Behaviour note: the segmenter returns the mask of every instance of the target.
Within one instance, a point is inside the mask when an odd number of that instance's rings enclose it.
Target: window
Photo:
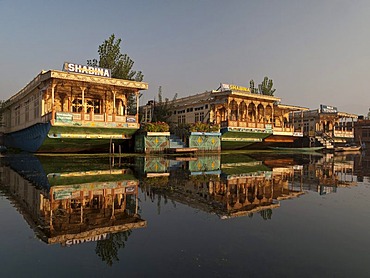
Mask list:
[[[33,103],[34,107],[34,119],[38,118],[40,113],[39,108],[39,100],[36,96]]]
[[[186,119],[185,115],[180,115],[182,116],[178,116],[178,124],[185,123]]]
[[[72,103],[72,112],[81,112],[82,110],[82,99],[74,99]]]
[[[20,106],[19,106],[15,108],[15,126],[20,125]]]
[[[197,122],[203,122],[204,118],[204,112],[198,112],[200,113],[195,113],[195,116],[194,121]]]
[[[25,103],[25,122],[27,123],[29,120],[29,102],[31,101],[27,100]]]

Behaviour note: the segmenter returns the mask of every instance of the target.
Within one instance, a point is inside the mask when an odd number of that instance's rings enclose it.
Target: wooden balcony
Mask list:
[[[275,135],[275,133],[277,134],[281,133],[283,135],[288,135],[301,134],[301,130],[295,130],[293,125],[291,124],[285,124],[285,126],[275,126],[274,127],[272,123],[262,123],[239,121],[227,120],[221,122],[221,128],[227,128],[225,127],[234,128],[239,128],[265,130],[272,130]]]
[[[56,112],[55,117],[51,117],[52,122],[57,125],[69,125],[71,124],[76,125],[99,126],[108,125],[112,127],[116,126],[118,127],[139,128],[139,124],[137,121],[137,115],[127,115],[105,114],[107,113],[102,114],[86,113],[60,112]],[[46,114],[48,115],[52,113]]]

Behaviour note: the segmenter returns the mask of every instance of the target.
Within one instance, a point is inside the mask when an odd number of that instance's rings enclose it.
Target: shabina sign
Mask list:
[[[229,84],[221,83],[221,91],[225,91],[230,90],[239,91],[250,92],[250,88],[239,86],[231,84]]]
[[[63,65],[63,71],[75,73],[79,73],[97,76],[106,77],[111,77],[111,71],[112,70],[98,67],[89,66],[65,62]]]

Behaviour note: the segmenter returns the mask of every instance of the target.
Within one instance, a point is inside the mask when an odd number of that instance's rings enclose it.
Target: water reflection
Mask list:
[[[193,157],[139,156],[126,158],[88,157],[65,156],[61,157],[36,156],[23,154],[1,157],[1,191],[13,201],[14,205],[34,230],[37,236],[48,244],[58,243],[64,246],[80,245],[87,242],[95,242],[95,253],[109,265],[118,260],[118,250],[124,248],[126,242],[134,229],[147,227],[147,221],[141,218],[140,202],[145,202],[145,197],[157,202],[157,210],[160,215],[163,203],[178,202],[207,213],[215,214],[222,219],[257,215],[266,220],[272,219],[274,210],[278,208],[284,200],[298,197],[308,192],[322,194],[335,193],[340,187],[357,186],[357,178],[361,181],[369,176],[369,159],[359,154],[342,155],[324,154],[287,154],[257,153],[253,154],[234,153],[208,155]],[[142,193],[143,199],[138,198]]]
[[[259,214],[265,219],[272,219],[272,210],[279,207],[282,200],[298,197],[308,191],[318,192],[320,195],[336,192],[338,187],[355,186],[357,182],[354,172],[354,156],[336,156],[329,154],[294,155],[290,154],[259,154],[255,155],[231,154],[192,157],[173,158],[167,159],[163,157],[144,157],[136,158],[136,171],[140,173],[141,189],[153,200],[157,197],[159,213],[162,198],[174,200],[203,211],[216,214],[222,219],[247,215],[251,216],[255,213]]]
[[[70,246],[88,242],[96,242],[96,254],[109,264],[118,259],[117,253],[119,249],[124,247],[132,229],[146,227],[146,221],[140,218],[139,212],[138,191],[139,181],[135,178],[130,169],[121,168],[113,168],[107,159],[102,160],[96,159],[86,159],[66,157],[42,157],[38,158],[28,154],[21,154],[3,157],[2,162],[2,184],[1,189],[10,198],[40,239],[49,244],[59,243],[63,246]]]

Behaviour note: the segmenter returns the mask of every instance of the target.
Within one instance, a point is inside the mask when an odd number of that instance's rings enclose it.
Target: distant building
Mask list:
[[[354,128],[355,123],[358,117],[357,115],[338,111],[336,107],[321,104],[319,109],[304,111],[302,121],[294,122],[295,129],[302,129],[304,137],[307,137],[314,141],[318,141],[327,148],[334,148],[335,145],[341,145],[353,142],[355,137]],[[293,117],[295,113],[291,115]]]
[[[354,131],[355,129],[355,142],[356,140],[357,144],[361,144],[363,148],[365,148],[370,146],[370,118],[369,116],[365,118],[363,117],[359,117],[358,121],[355,124]]]

